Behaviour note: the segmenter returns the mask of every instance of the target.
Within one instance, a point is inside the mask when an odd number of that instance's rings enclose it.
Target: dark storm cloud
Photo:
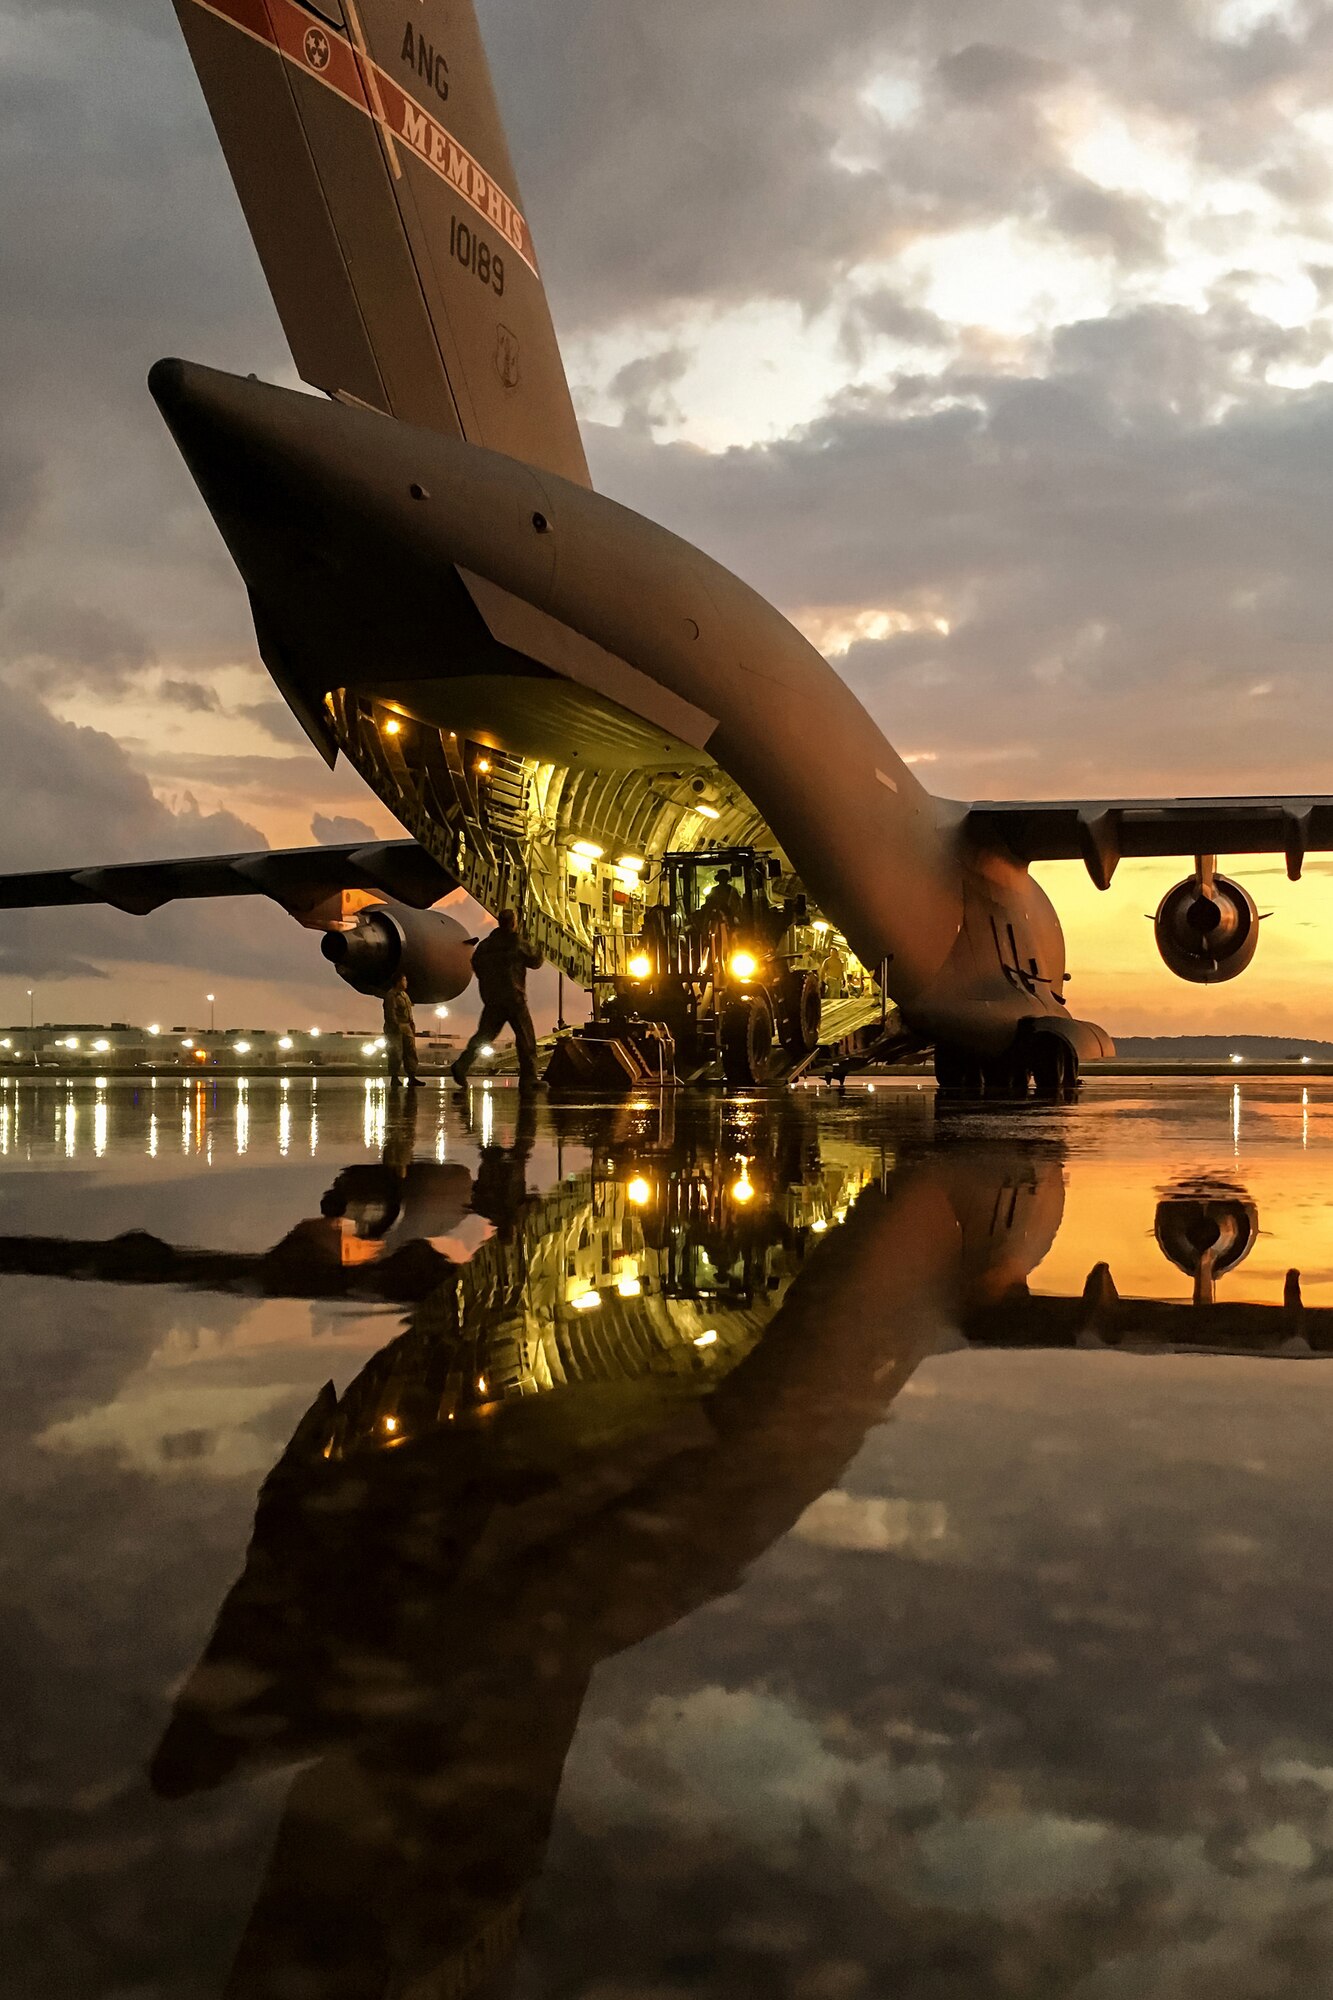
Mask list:
[[[311,824],[311,831],[315,840],[322,845],[348,845],[358,842],[369,842],[375,839],[375,831],[368,823],[353,817],[344,815],[315,815]]]
[[[1130,116],[1147,111],[1166,120],[1182,153],[1216,169],[1265,177],[1298,205],[1320,201],[1328,170],[1323,141],[1295,127],[1292,112],[1327,97],[1331,27],[1325,10],[1313,11],[1299,34],[1265,24],[1243,39],[1219,37],[1215,11],[1178,0],[1048,8],[1030,0],[966,0],[945,10],[913,0],[834,0],[816,9],[798,0],[682,0],[668,12],[641,0],[483,0],[481,10],[528,200],[563,316],[577,325],[652,307],[766,296],[817,304],[840,272],[932,231],[1018,216],[1136,263],[1163,253],[1152,205],[1071,181],[1055,109],[1062,92],[1095,92]]]
[[[203,812],[187,797],[174,812],[161,802],[121,748],[103,733],[57,720],[38,702],[15,689],[6,697],[4,738],[5,782],[0,788],[0,852],[7,870],[254,850],[269,845],[257,829],[230,812]],[[249,900],[208,905],[173,904],[144,920],[95,906],[86,909],[6,913],[0,944],[0,973],[44,979],[86,977],[97,962],[109,960],[225,967],[234,975],[302,980],[311,976],[309,941],[274,906]]]
[[[929,629],[855,647],[841,667],[903,750],[937,753],[931,782],[977,794],[1177,789],[1193,770],[1206,775],[1196,789],[1325,789],[1333,696],[1325,664],[1333,647],[1333,583],[1325,556],[1326,524],[1333,511],[1333,389],[1236,396],[1273,345],[1300,352],[1300,333],[1288,336],[1226,304],[1204,317],[1165,308],[1065,329],[1043,374],[985,377],[955,372],[848,399],[801,435],[717,459],[609,431],[593,433],[595,471],[632,504],[650,505],[788,608],[848,605],[945,616],[953,628],[947,639]]]

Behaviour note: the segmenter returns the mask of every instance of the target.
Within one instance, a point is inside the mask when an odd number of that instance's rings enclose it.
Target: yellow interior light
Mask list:
[[[742,951],[734,954],[730,962],[730,972],[735,979],[742,981],[752,980],[758,972],[758,962],[753,953]]]
[[[755,1189],[744,1172],[732,1188],[732,1198],[738,1205],[745,1206],[751,1203],[755,1196]]]
[[[485,775],[489,774],[492,768],[490,761],[484,757],[478,759],[475,768],[476,772],[481,775]]]
[[[630,874],[640,874],[644,871],[646,864],[643,859],[631,856],[622,856],[617,865],[623,871]]]
[[[572,1302],[574,1309],[581,1312],[586,1312],[598,1309],[602,1302],[600,1294],[594,1290],[590,1290],[574,1298]]]
[[[700,1349],[707,1348],[717,1344],[719,1337],[716,1330],[707,1330],[693,1342]]]
[[[710,805],[699,803],[694,808],[698,815],[710,821],[716,821],[720,819],[721,815],[718,809]]]
[[[625,1299],[633,1299],[638,1298],[642,1295],[643,1287],[641,1281],[637,1276],[626,1274],[619,1279],[617,1286],[619,1296]]]
[[[646,1207],[652,1200],[652,1190],[650,1184],[642,1177],[637,1177],[629,1183],[626,1191],[628,1200],[636,1207]]]
[[[644,954],[639,954],[629,961],[629,972],[631,977],[637,981],[645,981],[651,977],[653,969],[651,958]]]
[[[604,849],[591,841],[579,841],[572,844],[571,851],[574,855],[582,859],[593,861],[600,860],[604,854]]]

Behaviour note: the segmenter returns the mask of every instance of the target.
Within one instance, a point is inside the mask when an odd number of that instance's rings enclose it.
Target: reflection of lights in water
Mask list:
[[[1308,1089],[1304,1089],[1302,1096],[1302,1148],[1308,1151],[1310,1122],[1310,1102]]]
[[[309,1149],[312,1157],[316,1155],[319,1141],[319,1124],[317,1108],[312,1106],[309,1136]]]
[[[280,1105],[279,1116],[278,1142],[281,1156],[287,1157],[290,1151],[291,1142],[292,1116],[290,1104],[285,1095]]]
[[[447,1140],[445,1126],[442,1118],[437,1128],[436,1153],[437,1163],[442,1165],[446,1162],[447,1146]]]
[[[717,1344],[719,1336],[716,1330],[709,1330],[697,1338],[694,1344],[701,1349],[705,1349]]]
[[[382,1153],[385,1143],[387,1102],[386,1087],[382,1082],[375,1087],[373,1098],[373,1118],[372,1143],[374,1151]]]
[[[629,1183],[626,1191],[628,1200],[636,1207],[646,1207],[652,1200],[652,1190],[650,1184],[642,1177],[637,1177]]]
[[[96,1158],[101,1159],[106,1155],[108,1140],[108,1105],[104,1085],[98,1092],[94,1108],[94,1152]]]
[[[74,1157],[76,1149],[77,1113],[74,1099],[72,1095],[67,1100],[65,1115],[65,1153],[67,1158]]]
[[[188,1096],[183,1107],[182,1122],[182,1152],[188,1155],[191,1150],[193,1123],[191,1106]]]
[[[11,1116],[9,1104],[5,1102],[0,1108],[0,1155],[7,1156],[10,1149],[10,1130]]]
[[[235,1118],[235,1129],[236,1151],[239,1156],[248,1152],[250,1131],[250,1109],[248,1099],[248,1086],[243,1082],[238,1084],[238,1091]]]
[[[481,1142],[484,1148],[493,1144],[494,1123],[494,1100],[489,1091],[483,1095],[481,1124]]]
[[[1233,1113],[1232,1120],[1233,1144],[1238,1152],[1241,1133],[1241,1093],[1240,1086],[1236,1085],[1233,1089]]]
[[[150,1115],[148,1145],[148,1154],[150,1158],[156,1159],[159,1150],[158,1123],[156,1113]]]

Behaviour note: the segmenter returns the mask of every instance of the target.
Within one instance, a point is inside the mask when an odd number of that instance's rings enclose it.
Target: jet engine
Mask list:
[[[1219,983],[1238,977],[1251,963],[1257,950],[1260,917],[1255,903],[1244,887],[1217,873],[1211,859],[1202,858],[1193,877],[1175,886],[1163,900],[1155,918],[1155,937],[1163,960],[1173,974],[1192,983]]]
[[[419,910],[397,902],[384,902],[362,910],[353,923],[325,934],[321,951],[343,980],[364,996],[382,996],[401,974],[407,975],[410,997],[416,1006],[451,1002],[465,992],[472,979],[472,952],[476,942],[453,917],[433,910]]]

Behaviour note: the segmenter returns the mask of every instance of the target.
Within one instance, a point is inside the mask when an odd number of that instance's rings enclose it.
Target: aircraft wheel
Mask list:
[[[983,1072],[980,1060],[969,1052],[952,1045],[940,1044],[935,1049],[935,1070],[937,1083],[941,1092],[954,1096],[980,1097],[983,1086]]]
[[[788,1054],[798,1060],[810,1054],[818,1047],[822,1014],[821,985],[819,975],[812,970],[804,974],[792,973],[785,982],[782,999],[781,1041]]]
[[[763,994],[753,994],[727,1002],[722,1018],[721,1033],[724,1078],[728,1085],[745,1087],[759,1084],[765,1080],[771,1056],[774,1037],[773,1015],[767,999]]]
[[[1077,1061],[1068,1044],[1061,1037],[1051,1035],[1037,1037],[1029,1058],[1036,1095],[1046,1100],[1063,1101],[1077,1088]]]

